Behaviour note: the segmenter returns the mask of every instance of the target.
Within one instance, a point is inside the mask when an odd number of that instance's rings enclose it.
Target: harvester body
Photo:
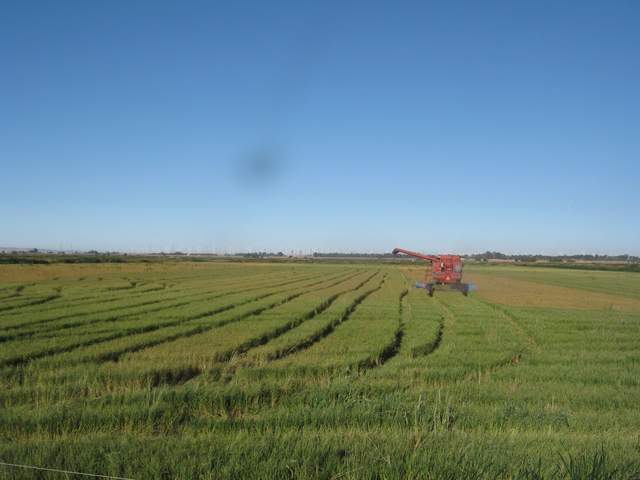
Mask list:
[[[422,259],[431,263],[430,275],[430,279],[423,284],[417,284],[416,286],[426,289],[431,297],[436,285],[445,285],[460,291],[465,295],[474,287],[470,284],[462,283],[463,266],[461,257],[457,255],[444,254],[438,255],[429,255],[411,251],[400,248],[395,248],[392,253],[395,254],[402,253],[417,258]]]

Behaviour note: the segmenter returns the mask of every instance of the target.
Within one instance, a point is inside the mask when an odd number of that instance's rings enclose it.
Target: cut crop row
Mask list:
[[[0,365],[18,365],[34,359],[58,353],[62,353],[76,348],[110,340],[130,334],[126,329],[117,328],[112,332],[95,333],[90,329],[85,331],[86,334],[79,336],[77,331],[63,337],[44,338],[40,340],[17,340],[3,343],[3,349],[0,353]],[[177,323],[202,318],[234,308],[239,304],[255,301],[256,296],[247,296],[244,300],[236,299],[235,303],[221,299],[218,305],[206,305],[206,309],[176,320]],[[154,322],[152,321],[144,328],[153,329]],[[272,295],[274,293],[265,293],[262,298]],[[308,284],[308,288],[314,284]]]
[[[200,288],[191,288],[186,292],[178,290],[169,292],[157,292],[140,300],[132,302],[127,297],[105,307],[99,304],[92,307],[84,305],[75,309],[71,308],[62,314],[32,316],[27,313],[10,319],[4,319],[1,324],[3,329],[14,329],[32,328],[36,331],[42,331],[42,324],[80,317],[75,323],[82,322],[84,318],[90,315],[109,315],[115,312],[120,312],[138,308],[144,308],[149,305],[159,304],[163,305],[172,301],[184,304],[199,297],[206,297],[215,298],[232,293],[241,293],[247,291],[254,291],[265,286],[275,286],[291,284],[292,279],[278,281],[248,287],[234,288],[217,292],[210,287],[204,290]],[[58,324],[51,324],[52,328],[59,328]],[[304,276],[297,279],[304,279]]]
[[[139,303],[92,313],[74,315],[75,319],[65,318],[32,323],[24,325],[17,331],[10,330],[0,331],[0,340],[30,336],[34,334],[44,334],[50,331],[56,331],[103,322],[112,322],[136,316],[144,315],[184,307],[199,303],[207,303],[222,298],[230,298],[234,295],[242,295],[242,293],[258,291],[266,287],[248,289],[221,293],[203,292],[197,292],[186,295],[173,295],[169,298],[159,298]],[[317,279],[317,276],[291,279],[286,281],[273,284],[269,287],[282,287],[310,279]]]
[[[90,337],[90,346],[83,348],[65,348],[60,350],[62,346],[59,342],[56,347],[59,351],[47,351],[45,356],[42,351],[28,359],[33,360],[44,357],[28,367],[26,371],[20,366],[16,372],[5,372],[6,379],[17,378],[21,384],[39,382],[45,378],[49,378],[53,389],[60,384],[60,377],[68,378],[65,367],[80,362],[117,360],[121,355],[175,340],[179,338],[192,336],[226,324],[238,321],[283,304],[307,292],[311,286],[302,284],[297,291],[292,289],[287,293],[265,295],[258,301],[251,301],[244,305],[226,309],[222,312],[205,317],[199,316],[186,320],[183,324],[172,327],[167,327],[146,333],[135,335],[119,336],[115,339],[110,341],[106,340],[95,341]],[[342,277],[337,283],[345,282],[348,278]],[[52,357],[47,356],[55,353],[62,353]],[[324,286],[321,282],[319,289]],[[336,282],[325,285],[334,285]]]
[[[396,343],[400,319],[399,302],[400,296],[405,288],[403,277],[397,271],[390,271],[381,289],[375,292],[363,301],[351,315],[349,321],[343,322],[336,327],[332,334],[309,348],[269,364],[271,369],[297,370],[301,373],[317,371],[357,369],[379,364],[385,360],[385,356],[389,354],[389,348]]]
[[[319,315],[264,345],[253,350],[241,363],[242,367],[261,365],[267,362],[281,358],[307,348],[328,335],[341,323],[349,317],[360,303],[372,293],[378,290],[382,285],[383,278],[375,271],[374,274],[369,276],[353,290],[341,296],[327,309]]]

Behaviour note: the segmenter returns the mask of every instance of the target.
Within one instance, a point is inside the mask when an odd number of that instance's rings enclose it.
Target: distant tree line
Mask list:
[[[640,262],[640,257],[628,255],[606,255],[590,254],[560,255],[556,256],[536,254],[514,255],[509,255],[498,252],[487,251],[483,253],[469,255],[466,257],[481,261],[486,260],[511,260],[521,262],[530,262],[543,261],[547,262],[578,261],[596,262],[605,261],[610,261],[634,263]]]
[[[237,253],[233,255],[246,258],[258,258],[279,257],[283,257],[287,256],[281,251],[276,252],[278,253],[262,251],[264,252],[255,252]]]
[[[483,253],[460,255],[466,258],[479,261],[496,260],[515,261],[532,263],[538,261],[548,262],[577,261],[613,261],[633,263],[640,263],[640,257],[628,255],[606,255],[590,254],[560,255],[556,256],[537,254],[525,254],[511,255],[493,251],[487,251]],[[322,258],[329,257],[380,258],[399,258],[391,253],[378,254],[380,253],[362,253],[324,252],[314,252],[312,257],[318,257]]]
[[[396,258],[398,257],[390,253],[381,254],[377,253],[352,253],[330,252],[314,252],[312,257],[318,257],[322,258],[329,257],[343,257],[366,258]]]
[[[219,255],[208,253],[186,253],[179,251],[142,254],[131,254],[115,252],[99,252],[95,250],[71,253],[45,251],[33,249],[21,251],[0,252],[0,264],[39,264],[62,263],[105,263],[150,262],[167,260],[200,261],[211,261],[217,258],[221,260],[234,258],[251,260],[262,259],[295,258],[280,251],[276,252],[258,251]],[[622,269],[628,271],[640,271],[640,257],[629,255],[606,255],[590,254],[560,255],[556,256],[539,254],[511,255],[493,251],[462,256],[466,259],[481,262],[497,261],[516,262],[533,266],[555,266],[565,268],[600,269],[608,262],[612,263],[606,269]],[[319,261],[330,259],[350,261],[360,259],[410,260],[410,258],[389,253],[335,252],[314,252],[311,256]]]

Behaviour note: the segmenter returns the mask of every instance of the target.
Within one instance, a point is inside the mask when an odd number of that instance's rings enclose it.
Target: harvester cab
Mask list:
[[[400,253],[427,261],[431,263],[431,268],[427,270],[425,282],[415,284],[419,288],[425,288],[430,296],[432,297],[436,286],[444,286],[461,292],[466,296],[471,291],[476,289],[474,284],[462,283],[463,265],[460,255],[428,255],[399,248],[395,248],[392,252],[395,256]]]

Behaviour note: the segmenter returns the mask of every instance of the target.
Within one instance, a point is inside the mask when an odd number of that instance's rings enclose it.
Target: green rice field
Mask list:
[[[502,266],[468,266],[465,275],[480,288],[467,297],[457,292],[437,291],[433,299],[412,285],[422,278],[424,265],[416,263],[170,262],[149,263],[0,266],[0,462],[137,479],[306,478],[339,479],[373,478],[570,479],[640,478],[640,277],[639,273]],[[72,474],[0,465],[0,478],[81,478]]]

